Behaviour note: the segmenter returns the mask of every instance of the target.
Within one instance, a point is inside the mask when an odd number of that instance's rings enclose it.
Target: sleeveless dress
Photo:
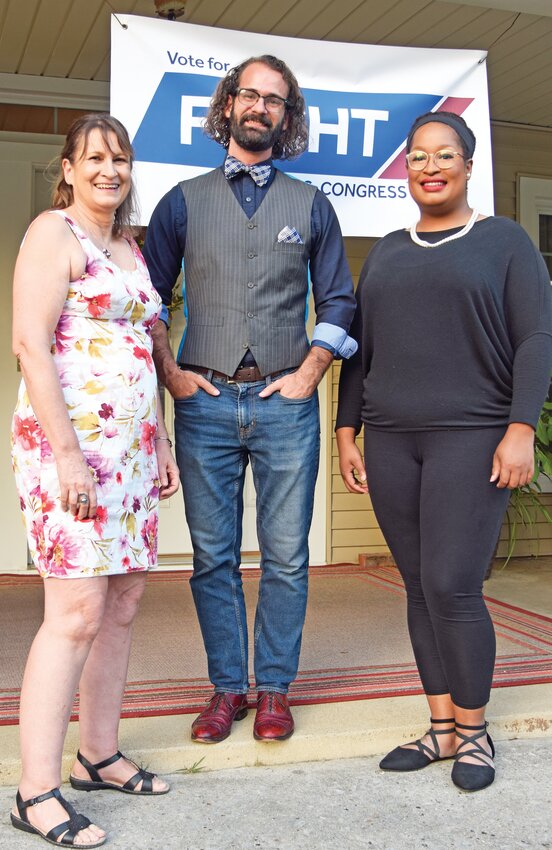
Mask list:
[[[132,271],[122,270],[107,258],[63,211],[52,211],[62,216],[77,238],[87,258],[86,271],[78,280],[71,281],[52,342],[52,353],[71,421],[96,484],[98,507],[95,519],[81,521],[61,509],[59,484],[53,453],[31,406],[24,380],[21,384],[12,424],[12,461],[32,559],[42,577],[74,578],[121,574],[145,570],[156,565],[159,487],[155,441],[157,417],[156,400],[157,379],[152,357],[151,328],[157,319],[162,306],[137,245],[130,241],[137,267]]]

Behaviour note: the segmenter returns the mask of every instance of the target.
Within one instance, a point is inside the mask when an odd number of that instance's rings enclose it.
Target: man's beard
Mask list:
[[[233,107],[229,119],[229,126],[231,138],[243,149],[252,152],[257,152],[271,149],[280,137],[285,116],[274,126],[272,124],[268,116],[261,114],[246,113],[237,121]],[[264,132],[257,126],[255,127],[247,126],[245,122],[252,119],[265,127]]]

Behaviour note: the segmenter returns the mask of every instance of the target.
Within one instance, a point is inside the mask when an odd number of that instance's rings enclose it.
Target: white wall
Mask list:
[[[12,282],[13,269],[20,242],[32,216],[34,166],[46,166],[59,151],[61,140],[56,137],[45,137],[32,135],[33,143],[27,141],[28,135],[0,134],[0,184],[2,188],[2,201],[0,205],[0,366],[2,378],[2,393],[0,403],[0,531],[2,539],[2,558],[0,562],[0,572],[25,569],[27,558],[26,539],[10,461],[10,435],[11,419],[20,380],[16,359],[11,352]],[[37,297],[40,292],[40,280],[36,281]]]

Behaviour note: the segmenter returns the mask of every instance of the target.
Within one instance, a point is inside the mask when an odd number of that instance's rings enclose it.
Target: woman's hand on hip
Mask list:
[[[512,489],[530,484],[534,474],[534,431],[532,427],[524,423],[511,423],[508,428],[504,437],[498,445],[493,457],[492,469],[490,481],[495,482],[497,487]]]
[[[349,492],[363,494],[368,492],[368,486],[364,464],[362,455],[355,441],[355,428],[343,427],[336,430],[336,436],[339,453],[339,464],[342,477],[346,487]]]
[[[96,516],[97,502],[96,485],[85,457],[80,449],[74,449],[56,460],[57,471],[60,487],[60,498],[62,510],[69,511],[80,519],[92,519]]]

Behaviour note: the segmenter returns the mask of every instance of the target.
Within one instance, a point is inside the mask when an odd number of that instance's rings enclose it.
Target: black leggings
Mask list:
[[[429,695],[450,693],[454,704],[467,709],[480,708],[488,703],[495,660],[496,644],[493,625],[482,596],[482,583],[496,544],[510,493],[489,482],[493,454],[505,431],[505,427],[492,428],[397,433],[365,429],[365,460],[370,493],[376,517],[400,571],[407,591],[408,627],[416,661],[425,692]]]

